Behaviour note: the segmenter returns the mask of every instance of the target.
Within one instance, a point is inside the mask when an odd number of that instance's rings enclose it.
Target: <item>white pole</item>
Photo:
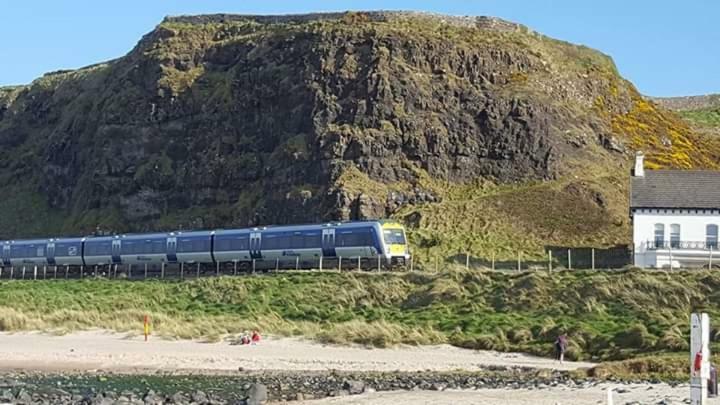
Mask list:
[[[549,257],[548,264],[548,271],[551,272],[552,272],[552,250],[548,250],[548,259]]]
[[[595,248],[592,248],[591,253],[591,266],[592,270],[595,270]]]
[[[713,247],[711,246],[710,245],[709,262],[709,270],[713,269],[712,268],[713,251]]]
[[[184,277],[184,262],[181,262],[180,269],[180,279],[183,279]]]
[[[703,405],[707,404],[708,393],[707,390],[708,380],[710,376],[710,367],[709,360],[710,356],[709,343],[709,316],[705,313],[692,313],[691,318],[690,371],[690,387],[691,405]]]
[[[466,270],[469,270],[469,253],[466,252]]]
[[[568,270],[571,270],[572,268],[571,251],[571,249],[568,249]]]

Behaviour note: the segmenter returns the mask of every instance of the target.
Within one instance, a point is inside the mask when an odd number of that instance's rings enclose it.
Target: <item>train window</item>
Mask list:
[[[248,250],[248,236],[246,235],[242,235],[244,236],[234,237],[231,241],[232,250]]]
[[[363,246],[373,245],[372,234],[370,230],[361,228],[350,231],[343,232],[336,235],[336,246],[340,247],[344,247]]]
[[[295,234],[290,237],[290,248],[295,249],[305,248],[304,240],[304,238],[302,234]]]
[[[277,235],[263,235],[261,243],[261,249],[264,250],[270,250],[277,249],[278,247],[278,239],[279,239]]]
[[[385,243],[390,244],[406,244],[404,233],[402,229],[387,229],[383,231]]]
[[[230,250],[231,242],[230,240],[226,239],[220,239],[216,238],[215,243],[215,250],[218,251],[226,251]]]
[[[111,252],[111,248],[112,242],[88,242],[85,248],[87,256],[109,255]]]
[[[303,236],[304,242],[304,247],[307,248],[317,248],[321,247],[321,237],[322,237],[320,233],[315,233],[313,234],[306,234]]]
[[[292,237],[288,235],[284,235],[279,237],[277,242],[278,244],[279,245],[275,248],[278,249],[286,249],[290,248],[291,238]]]

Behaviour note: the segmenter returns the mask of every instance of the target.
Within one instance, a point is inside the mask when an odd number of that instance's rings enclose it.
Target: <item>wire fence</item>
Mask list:
[[[446,258],[437,257],[409,267],[417,270],[440,271],[448,264],[460,265],[470,269],[477,269],[507,271],[541,270],[588,269],[619,269],[632,265],[632,248],[628,245],[619,245],[607,248],[578,247],[546,246],[544,256],[540,257],[536,254],[531,255],[518,251],[511,260],[506,252],[500,259],[492,252],[485,256],[479,256],[468,253],[459,253]]]

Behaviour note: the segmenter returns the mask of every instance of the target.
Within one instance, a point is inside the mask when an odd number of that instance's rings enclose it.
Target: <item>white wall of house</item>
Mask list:
[[[697,248],[673,249],[671,253],[666,249],[648,249],[648,242],[652,243],[655,239],[655,224],[664,224],[664,241],[670,241],[671,224],[680,224],[680,242],[706,242],[707,225],[712,224],[720,226],[720,211],[716,210],[644,209],[633,211],[633,237],[635,265],[641,267],[661,267],[670,265],[670,258],[672,254],[673,266],[691,266],[701,264],[709,260],[709,252],[703,245]],[[720,251],[713,252],[719,265],[720,263]]]

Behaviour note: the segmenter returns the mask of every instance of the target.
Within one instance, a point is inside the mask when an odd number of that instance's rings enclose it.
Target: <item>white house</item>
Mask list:
[[[720,224],[720,171],[662,170],[645,170],[643,164],[643,154],[638,151],[631,181],[631,193],[630,211],[633,227],[634,264],[639,267],[699,267],[720,266],[720,252],[718,252],[718,228]]]

